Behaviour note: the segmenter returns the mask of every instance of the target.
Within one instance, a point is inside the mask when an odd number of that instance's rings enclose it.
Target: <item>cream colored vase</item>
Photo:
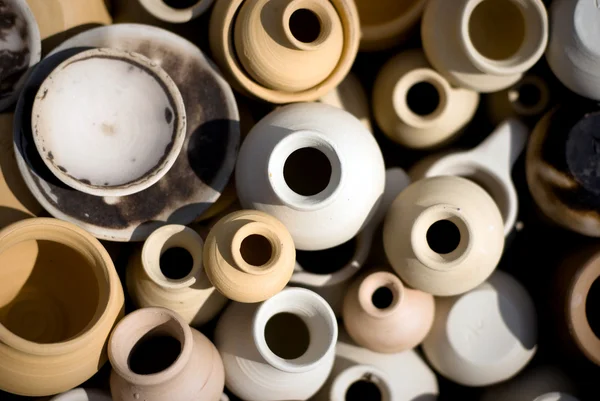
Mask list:
[[[110,395],[104,392],[99,390],[91,389],[77,388],[56,396],[50,399],[50,401],[113,401]]]
[[[186,0],[137,0],[152,15],[160,20],[172,23],[184,23],[196,18],[205,13],[213,3],[213,0],[198,0],[194,1]],[[133,0],[125,0],[129,2]]]
[[[154,306],[167,308],[176,312],[190,325],[197,327],[211,320],[223,309],[227,302],[227,298],[219,293],[211,283],[205,271],[202,258],[204,246],[201,236],[191,229],[180,225],[166,225],[153,232],[145,242],[142,249],[137,251],[131,256],[127,270],[127,287],[130,295],[135,304],[141,308]]]
[[[355,74],[349,73],[339,85],[331,91],[320,98],[319,102],[340,108],[350,113],[360,120],[367,129],[371,132],[373,131],[370,119],[370,108],[369,99],[364,88]]]
[[[550,89],[546,81],[538,75],[534,75],[528,74],[515,84],[504,90],[494,93],[488,94],[485,100],[486,106],[490,120],[495,124],[499,124],[504,120],[510,118],[518,118],[530,125],[535,125],[543,113],[547,111],[551,104],[551,94]]]

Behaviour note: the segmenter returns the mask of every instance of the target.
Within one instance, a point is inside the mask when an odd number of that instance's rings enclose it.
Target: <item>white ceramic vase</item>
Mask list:
[[[58,395],[50,399],[50,401],[112,401],[110,394],[99,390],[93,389],[76,388],[67,392]]]
[[[335,247],[353,238],[368,221],[369,217],[383,193],[385,182],[385,169],[382,154],[372,134],[350,113],[332,106],[318,103],[305,103],[285,106],[274,111],[260,121],[249,133],[240,150],[236,168],[236,182],[239,199],[244,208],[261,210],[275,217],[287,227],[293,237],[297,250],[320,250]]]
[[[433,326],[423,344],[425,354],[432,366],[441,374],[451,380],[465,386],[487,386],[507,380],[524,368],[534,355],[537,349],[537,318],[533,302],[525,288],[511,276],[501,271],[496,271],[486,282],[461,296],[436,298],[436,314]]]
[[[237,396],[247,401],[307,400],[317,392],[330,374],[335,358],[335,345],[337,340],[338,328],[334,313],[326,302],[314,292],[301,288],[287,288],[264,302],[257,304],[232,303],[220,318],[215,331],[215,343],[222,357],[226,374],[226,387]]]

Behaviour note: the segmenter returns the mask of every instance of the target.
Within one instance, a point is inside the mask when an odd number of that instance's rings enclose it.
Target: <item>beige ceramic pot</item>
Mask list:
[[[122,314],[124,298],[121,284],[109,255],[99,242],[85,231],[69,223],[53,219],[38,218],[21,221],[5,228],[0,234],[0,389],[17,394],[31,396],[43,396],[59,393],[77,386],[94,375],[106,360],[105,346],[111,329]]]
[[[538,121],[540,116],[550,107],[551,101],[551,94],[547,82],[539,76],[527,74],[515,84],[504,90],[487,95],[485,100],[489,118],[494,124],[498,124],[508,118],[518,118],[523,120],[529,124],[535,125]]]
[[[163,21],[173,23],[184,23],[196,18],[206,12],[212,4],[214,0],[137,0],[147,11],[155,17]]]
[[[130,314],[119,323],[111,335],[108,351],[113,370],[111,374],[110,385],[113,401],[163,401],[167,400],[188,401],[219,401],[224,387],[224,372],[222,360],[215,346],[200,332],[189,327],[185,321],[175,312],[162,308],[144,308]]]
[[[373,131],[370,119],[370,104],[365,90],[358,78],[353,73],[349,73],[339,85],[331,91],[319,99],[320,102],[340,108],[350,113],[360,120],[367,129],[371,132]]]

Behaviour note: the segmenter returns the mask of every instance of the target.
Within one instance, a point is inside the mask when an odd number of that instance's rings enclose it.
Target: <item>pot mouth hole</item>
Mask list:
[[[430,249],[436,253],[441,254],[448,254],[457,249],[460,242],[461,237],[459,229],[451,220],[439,220],[432,224],[427,231],[426,238]]]
[[[181,342],[172,336],[150,332],[144,336],[135,344],[128,357],[128,364],[129,368],[133,373],[141,375],[150,375],[162,372],[170,367],[175,363],[182,351],[182,346]]]
[[[194,263],[193,257],[187,249],[180,247],[174,247],[166,250],[161,254],[160,261],[160,269],[163,275],[169,279],[176,280],[183,279],[191,273]]]
[[[292,313],[284,312],[276,314],[269,319],[265,326],[264,332],[266,343],[269,348],[274,354],[283,359],[291,360],[299,358],[305,354],[309,347],[310,343],[310,333],[308,327],[302,318]]]
[[[242,257],[245,262],[253,266],[259,267],[267,264],[273,256],[273,248],[270,241],[264,236],[257,234],[252,234],[242,240],[240,247],[240,252]]]
[[[585,308],[587,320],[590,327],[595,336],[600,340],[600,314],[598,314],[597,306],[600,304],[600,276],[592,284],[586,298],[586,303]]]
[[[317,149],[312,147],[305,147],[292,152],[285,161],[283,174],[285,182],[292,191],[301,196],[313,196],[319,194],[327,188],[330,182],[332,174],[332,166],[330,160],[324,153]]]
[[[515,102],[519,103],[523,107],[528,109],[533,108],[539,104],[542,98],[542,93],[540,89],[537,85],[530,83],[524,83],[517,88],[516,94],[517,96]]]
[[[322,29],[321,22],[316,13],[311,10],[303,8],[300,8],[292,13],[289,19],[289,28],[294,38],[303,43],[309,44],[315,42],[321,34]]]
[[[363,379],[354,382],[347,390],[345,397],[345,401],[382,401],[383,399],[382,393],[378,386],[374,383],[368,380]]]
[[[431,82],[422,81],[413,85],[408,91],[406,95],[406,101],[407,105],[412,112],[420,116],[427,116],[432,114],[439,108],[441,101],[440,94],[438,90]]]
[[[177,9],[186,9],[192,7],[200,2],[198,1],[200,0],[162,0],[163,3],[172,8]]]
[[[390,288],[386,286],[378,287],[374,292],[372,296],[372,302],[374,306],[378,309],[383,310],[389,308],[393,304],[394,298],[394,293]]]
[[[296,260],[304,270],[310,273],[322,275],[332,274],[342,269],[351,262],[356,251],[357,245],[356,237],[348,241],[335,247],[323,250],[315,251],[306,251],[296,250]]]
[[[525,17],[520,7],[512,0],[484,0],[473,9],[468,22],[469,36],[471,41],[476,51],[484,57],[493,60],[505,60],[510,58],[516,54],[521,48],[525,40],[526,34],[526,26]]]

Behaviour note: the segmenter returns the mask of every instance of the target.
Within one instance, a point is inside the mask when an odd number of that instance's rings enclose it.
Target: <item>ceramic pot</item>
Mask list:
[[[524,149],[527,141],[529,132],[526,126],[518,120],[509,119],[498,126],[480,145],[468,151],[444,153],[428,157],[414,165],[410,172],[413,182],[426,177],[446,175],[454,175],[466,178],[482,187],[492,197],[501,213],[504,223],[504,233],[508,236],[515,224],[518,212],[518,196],[511,175],[513,166]]]
[[[99,390],[91,389],[77,388],[58,395],[50,399],[50,401],[112,401],[111,395]]]
[[[41,56],[41,42],[39,29],[34,16],[25,0],[4,0],[0,6],[0,11],[3,21],[0,31],[0,111],[8,108],[16,101],[25,82],[28,69],[37,63]]]
[[[424,14],[421,32],[424,51],[434,68],[447,78],[452,84],[480,92],[495,92],[509,87],[521,79],[523,73],[531,68],[543,54],[548,40],[548,18],[545,6],[541,0],[461,0],[449,2],[444,0],[433,0],[427,3]]]
[[[18,221],[26,218],[35,216],[43,212],[42,208],[32,195],[23,180],[19,172],[15,157],[12,139],[13,114],[0,114],[0,229]]]
[[[343,318],[345,327],[352,339],[359,345],[376,352],[385,353],[396,353],[412,349],[421,343],[431,328],[434,317],[434,299],[432,295],[418,290],[414,290],[406,287],[395,274],[380,269],[361,276],[352,284],[345,297],[343,308]]]
[[[456,137],[474,116],[479,103],[479,94],[471,90],[453,87],[440,74],[433,70],[421,50],[409,50],[396,55],[385,64],[377,75],[373,91],[373,109],[377,123],[384,133],[392,140],[406,147],[418,149],[429,148],[447,143]]]
[[[413,28],[417,26],[426,4],[426,0],[410,0],[406,1],[382,0],[378,1],[356,0],[356,4],[360,18],[361,29],[360,51],[378,51],[387,49],[400,44],[406,39],[407,35]]]
[[[597,31],[599,24],[600,10],[595,2],[576,0],[557,0],[552,3],[550,10],[550,40],[546,54],[546,58],[552,71],[561,82],[572,91],[582,96],[596,100],[600,100],[600,73],[597,66],[600,61],[600,47],[597,41]]]
[[[400,193],[390,208],[385,220],[383,236],[385,252],[391,265],[403,281],[410,286],[437,296],[447,296],[461,294],[478,286],[490,276],[498,264],[503,251],[504,239],[502,217],[492,198],[480,187],[467,179],[451,176],[438,176],[424,179],[414,183]]]
[[[219,319],[215,333],[215,343],[223,359],[226,375],[226,386],[234,394],[247,401],[307,400],[314,395],[323,384],[330,373],[334,362],[338,327],[333,311],[323,299],[312,291],[300,288],[288,288],[260,304],[231,303]]]
[[[360,31],[357,11],[354,2],[346,0],[279,0],[275,1],[257,0],[217,0],[210,21],[210,44],[213,56],[222,69],[228,76],[228,80],[239,91],[272,103],[287,103],[317,100],[337,86],[349,72],[358,50]],[[273,63],[274,56],[279,63]]]
[[[542,114],[546,112],[551,103],[551,97],[550,90],[547,83],[540,76],[534,75],[525,75],[521,80],[507,89],[487,95],[486,100],[487,113],[491,121],[495,124],[499,124],[504,120],[510,118],[518,118],[530,125],[535,125],[538,121]]]
[[[389,207],[398,194],[411,183],[407,174],[400,168],[391,168],[386,170],[385,191],[375,213],[371,216],[369,221],[356,237],[347,242],[336,247],[320,251],[296,251],[296,263],[290,284],[312,290],[324,298],[332,308],[337,316],[341,317],[343,300],[352,279],[361,269],[367,260],[371,251],[376,232],[381,225]]]
[[[0,376],[0,389],[16,394],[30,396],[45,396],[63,392],[79,385],[94,375],[106,360],[105,346],[110,332],[116,321],[122,316],[124,297],[119,279],[109,255],[99,242],[83,230],[71,224],[53,219],[37,218],[24,220],[9,226],[0,232]]]
[[[184,23],[196,18],[205,13],[213,3],[213,0],[138,0],[147,11],[155,17],[163,21],[174,23]]]
[[[146,240],[142,249],[137,251],[131,256],[127,270],[127,287],[130,295],[135,304],[141,308],[154,306],[167,308],[176,312],[189,324],[195,327],[201,326],[211,320],[223,309],[227,302],[226,298],[218,292],[209,280],[203,267],[202,256],[204,243],[201,237],[192,229],[181,225],[168,225],[158,229]]]
[[[113,368],[110,379],[111,394],[114,401],[163,401],[169,399],[181,401],[219,401],[224,387],[224,376],[223,363],[215,346],[200,332],[189,327],[183,318],[175,312],[162,308],[143,308],[128,315],[117,325],[110,338],[108,351],[111,364]]]
[[[433,326],[422,345],[424,353],[431,364],[440,374],[455,382],[465,386],[488,386],[508,379],[516,374],[531,360],[537,349],[537,318],[533,302],[526,290],[519,282],[505,272],[496,271],[487,281],[471,291],[458,296],[436,298],[436,313]]]
[[[226,215],[214,225],[208,235],[203,255],[206,274],[218,291],[234,301],[251,303],[260,302],[272,297],[284,288],[290,279],[294,268],[295,254],[294,242],[289,232],[284,225],[275,218],[263,212],[252,210],[243,210]]]
[[[365,90],[358,78],[353,73],[349,73],[339,85],[331,91],[320,98],[319,102],[340,108],[350,113],[360,120],[369,131],[373,132],[372,126],[370,120],[370,107],[368,98]]]
[[[354,116],[333,106],[317,103],[304,103],[285,106],[274,111],[260,121],[251,131],[241,147],[236,169],[236,182],[239,199],[244,208],[261,210],[277,218],[287,227],[293,237],[296,248],[300,250],[322,250],[345,243],[356,235],[368,220],[384,190],[385,170],[381,152],[374,138]]]
[[[408,350],[403,352],[390,354],[378,353],[356,345],[344,330],[340,329],[339,337],[336,347],[336,358],[332,373],[325,384],[311,400],[316,401],[376,400],[385,401],[435,401],[439,392],[437,380],[434,373],[414,350]]]
[[[549,393],[543,394],[535,398],[533,401],[579,401],[578,399],[568,394],[556,392],[551,392],[553,393]]]

